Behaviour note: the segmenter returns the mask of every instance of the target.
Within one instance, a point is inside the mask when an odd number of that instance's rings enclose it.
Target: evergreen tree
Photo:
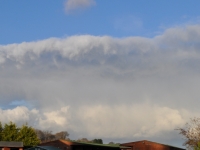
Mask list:
[[[0,123],[0,141],[2,141],[2,137],[3,131],[2,133],[3,129],[1,121]]]
[[[33,128],[28,126],[29,125],[24,125],[20,128],[18,128],[16,124],[12,122],[11,122],[8,124],[4,124],[4,127],[2,127],[1,121],[0,123],[0,140],[3,141],[18,141],[23,142],[23,143],[25,147],[28,146],[35,146],[39,144],[40,142],[40,140],[39,140],[35,131]]]
[[[5,124],[3,129],[2,132],[2,141],[17,141],[18,133],[19,128],[17,128],[16,124],[12,122],[8,123],[10,124]]]
[[[26,146],[35,146],[39,144],[40,142],[40,140],[39,140],[35,131],[33,128],[26,125],[23,125],[20,129],[18,133],[17,141],[22,141],[25,147]]]

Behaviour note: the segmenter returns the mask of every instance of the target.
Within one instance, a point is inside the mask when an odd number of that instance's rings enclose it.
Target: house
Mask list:
[[[140,141],[125,143],[119,145],[129,147],[132,149],[130,150],[185,150],[185,149],[177,147],[176,147],[169,145],[162,144],[158,143],[145,140],[141,141]]]
[[[0,149],[3,150],[23,150],[23,142],[19,142],[9,141],[0,141]]]
[[[103,144],[90,143],[76,142],[64,140],[54,140],[56,141],[52,141],[40,144],[40,146],[52,146],[60,149],[61,150],[122,150],[120,149],[127,150],[131,148],[128,147],[115,145]]]
[[[34,146],[36,147],[32,147],[25,150],[61,150],[59,148],[51,146]]]

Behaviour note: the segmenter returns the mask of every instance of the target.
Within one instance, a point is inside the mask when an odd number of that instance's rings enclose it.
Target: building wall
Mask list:
[[[23,150],[23,148],[18,147],[14,148],[16,147],[0,147],[0,150]]]
[[[11,149],[7,147],[3,147],[2,150],[9,150]]]

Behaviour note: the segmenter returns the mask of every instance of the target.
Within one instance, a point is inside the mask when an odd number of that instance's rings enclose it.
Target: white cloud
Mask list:
[[[47,130],[60,131],[60,129],[66,130],[64,129],[68,128],[68,119],[70,118],[69,111],[68,112],[69,107],[67,106],[63,107],[59,110],[43,112],[38,110],[39,109],[28,109],[27,107],[23,106],[18,106],[12,109],[5,109],[7,110],[0,109],[0,119],[3,124],[5,123],[9,123],[11,121],[15,123],[19,126],[20,126],[27,123],[31,126],[35,128],[44,129],[42,130]]]
[[[200,56],[200,48],[198,39],[200,39],[200,25],[193,26],[179,27],[168,29],[162,34],[153,38],[136,37],[118,38],[106,36],[98,36],[84,35],[67,37],[62,39],[58,38],[51,38],[39,41],[31,42],[27,42],[16,44],[0,45],[0,94],[1,110],[0,120],[6,122],[10,120],[17,122],[29,122],[38,128],[47,128],[55,131],[58,129],[68,129],[72,132],[71,136],[75,137],[113,137],[111,139],[141,137],[140,138],[157,136],[167,138],[164,134],[168,133],[170,137],[175,137],[171,133],[175,127],[180,126],[189,118],[200,114],[198,106],[200,82],[199,60]],[[25,105],[14,108],[8,108],[17,101]]]
[[[68,119],[70,119],[69,108],[67,105],[66,107],[62,107],[60,108],[62,109],[49,112],[45,112],[43,115],[45,116],[45,119],[41,119],[41,117],[39,121],[39,126],[42,126],[44,129],[47,128],[53,129],[55,132],[55,130],[60,131],[58,130],[62,128],[64,129],[68,128]]]
[[[154,136],[161,133],[165,131],[169,131],[173,130],[178,127],[183,125],[186,118],[177,110],[166,107],[162,107],[144,103],[140,104],[132,105],[117,105],[109,106],[105,105],[85,106],[80,109],[78,113],[78,117],[80,121],[81,127],[77,124],[75,129],[81,132],[83,127],[91,137],[95,137],[95,135],[105,138],[108,136],[111,138],[115,138],[116,137],[120,138],[133,137],[131,138],[138,137],[149,137]]]
[[[29,123],[28,124],[32,126],[33,126],[37,125],[38,127],[38,121],[37,121],[40,115],[39,111],[37,109],[33,109],[29,110],[27,107],[23,106],[18,106],[12,109],[0,109],[0,120],[2,124],[7,123],[9,123],[11,121],[15,123],[20,126],[23,124]]]
[[[109,137],[109,138],[144,137],[149,137],[154,136],[161,133],[165,131],[170,131],[176,128],[181,126],[185,123],[185,119],[187,119],[182,112],[177,110],[166,107],[162,107],[145,103],[134,105],[115,105],[111,106],[105,105],[98,105],[80,106],[75,110],[70,110],[68,106],[62,107],[60,109],[48,111],[40,111],[36,109],[31,109],[31,110],[24,106],[17,106],[16,108],[4,110],[0,109],[1,115],[0,113],[1,123],[8,123],[10,120],[20,125],[27,123],[31,126],[35,128],[39,128],[45,130],[52,130],[57,132],[63,130],[70,130],[75,132],[80,135],[81,134],[86,134],[87,132],[87,137],[92,138],[96,136],[103,138]]]
[[[78,9],[85,8],[89,7],[95,4],[95,1],[93,0],[66,0],[65,5],[65,9],[67,12]]]

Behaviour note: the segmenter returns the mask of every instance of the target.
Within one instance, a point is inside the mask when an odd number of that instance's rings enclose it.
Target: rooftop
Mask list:
[[[0,147],[23,147],[23,142],[7,141],[0,141]]]

